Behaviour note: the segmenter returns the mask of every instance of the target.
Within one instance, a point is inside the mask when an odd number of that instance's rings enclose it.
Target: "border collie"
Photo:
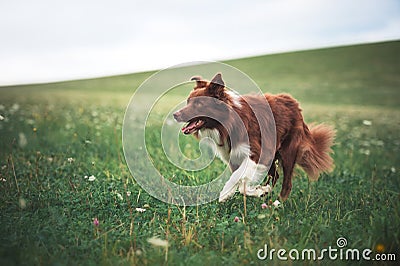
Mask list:
[[[333,168],[333,160],[330,155],[336,131],[331,127],[323,124],[308,127],[304,122],[298,102],[289,94],[239,95],[226,88],[221,74],[217,73],[211,81],[205,80],[201,77],[197,76],[190,79],[196,81],[196,85],[187,100],[187,105],[173,114],[176,121],[187,123],[182,129],[183,134],[192,134],[198,139],[211,138],[216,145],[212,145],[219,158],[230,167],[232,174],[220,193],[219,202],[227,201],[239,188],[239,192],[246,195],[259,197],[269,193],[279,177],[278,170],[278,164],[283,168],[283,178],[282,187],[279,197],[283,201],[287,199],[291,191],[293,171],[296,163],[303,168],[311,180],[316,180],[322,172],[330,172]],[[265,186],[259,185],[268,174],[268,179]],[[273,125],[273,130],[268,130],[269,125]]]

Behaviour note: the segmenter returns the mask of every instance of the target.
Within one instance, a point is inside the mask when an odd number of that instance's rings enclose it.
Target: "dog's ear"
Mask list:
[[[208,89],[212,95],[214,95],[222,97],[224,94],[224,90],[225,84],[222,78],[222,77],[221,73],[217,73],[213,78],[210,83],[208,87]]]
[[[201,88],[203,88],[207,86],[207,81],[205,80],[200,76],[195,76],[191,78],[191,81],[196,81],[196,87],[195,85],[194,90]]]

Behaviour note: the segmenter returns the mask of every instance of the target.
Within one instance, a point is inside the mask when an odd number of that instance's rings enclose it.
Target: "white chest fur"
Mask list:
[[[239,145],[231,150],[230,151],[229,146],[226,140],[221,140],[219,132],[217,129],[201,129],[199,132],[199,137],[202,139],[209,138],[210,140],[208,143],[211,147],[216,155],[226,164],[229,164],[229,162],[236,165],[240,165],[244,160],[250,156],[250,149],[249,145],[244,143]]]

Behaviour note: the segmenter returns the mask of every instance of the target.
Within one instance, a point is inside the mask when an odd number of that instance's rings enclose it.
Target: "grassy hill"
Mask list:
[[[260,260],[256,253],[267,244],[269,250],[315,249],[319,256],[324,248],[337,248],[337,239],[344,237],[348,242],[346,248],[372,251],[371,256],[393,254],[400,260],[400,180],[399,176],[400,150],[400,41],[340,47],[262,56],[226,61],[250,76],[264,91],[273,93],[288,92],[301,102],[305,118],[308,122],[323,122],[333,125],[337,131],[334,157],[336,168],[332,173],[322,175],[318,182],[309,182],[305,174],[299,170],[293,182],[293,191],[288,200],[277,208],[270,205],[280,191],[281,180],[268,198],[245,198],[238,194],[223,205],[215,201],[202,206],[184,207],[165,204],[146,193],[133,179],[125,163],[121,140],[124,112],[130,98],[139,85],[154,72],[46,84],[0,87],[0,265],[64,264],[93,265],[116,265],[191,264],[195,265],[248,264],[264,265],[270,261],[278,265],[281,261],[276,257]],[[166,160],[160,142],[160,124],[146,125],[146,146],[154,164],[161,173],[176,182],[196,184],[215,178],[225,168],[218,159],[209,167],[200,171],[182,171]],[[185,156],[198,156],[197,142],[191,137],[179,136],[179,145]],[[354,263],[344,259],[331,260],[325,255],[323,263]],[[311,259],[299,259],[300,263],[309,264],[316,263]],[[262,209],[262,203],[269,206]],[[293,264],[299,261],[289,259]]]
[[[398,54],[400,47],[400,41],[340,47],[261,56],[227,61],[224,62],[235,67],[247,74],[258,84],[263,91],[272,93],[287,92],[294,94],[300,101],[321,104],[334,104],[365,105],[396,107],[400,105],[398,72],[400,61]],[[46,97],[68,96],[72,98],[84,96],[91,97],[95,94],[109,94],[106,98],[119,99],[129,97],[143,81],[155,72],[145,72],[133,74],[93,79],[61,82],[57,83],[4,87],[0,87],[1,92],[5,97],[12,96],[20,98],[24,95],[28,98],[41,93]],[[128,101],[121,101],[122,106]]]

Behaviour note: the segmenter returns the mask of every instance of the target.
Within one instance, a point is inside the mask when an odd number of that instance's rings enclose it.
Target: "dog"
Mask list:
[[[223,202],[235,194],[238,188],[240,193],[250,196],[260,197],[270,192],[275,185],[279,177],[278,168],[281,164],[283,172],[283,179],[281,191],[279,195],[280,200],[285,201],[288,197],[292,189],[292,178],[295,165],[299,165],[307,174],[311,180],[317,180],[321,172],[330,172],[333,168],[333,160],[331,156],[335,135],[334,129],[330,126],[323,124],[307,126],[303,118],[298,102],[289,94],[240,95],[226,88],[221,73],[217,73],[210,82],[197,75],[190,79],[196,83],[188,98],[186,106],[173,114],[175,121],[188,123],[181,129],[183,133],[187,135],[193,134],[197,139],[210,138],[216,143],[212,147],[220,159],[230,167],[232,174],[219,195],[219,201]],[[265,186],[258,185],[269,175]],[[274,126],[273,130],[269,130],[269,124]],[[268,105],[273,115],[269,115]]]

